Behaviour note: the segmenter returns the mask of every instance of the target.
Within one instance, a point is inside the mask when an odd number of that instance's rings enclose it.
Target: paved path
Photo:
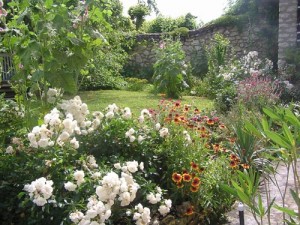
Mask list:
[[[276,178],[282,193],[285,187],[287,175],[287,170],[286,166],[282,163],[281,162],[277,168],[277,171]],[[285,199],[285,206],[293,209],[297,209],[297,208],[291,195],[289,189],[293,187],[293,173],[291,169],[290,169],[288,185],[288,190]],[[235,204],[232,211],[231,211],[227,214],[228,218],[228,225],[240,225],[239,220],[237,206],[239,204]],[[285,223],[283,223],[282,212],[279,211],[273,208],[271,210],[271,225],[281,225]],[[270,192],[271,198],[272,200],[275,196],[276,198],[275,203],[281,206],[282,202],[279,190],[278,189],[271,181],[270,183]],[[257,224],[251,213],[246,207],[245,214],[245,225],[257,225]],[[266,203],[266,194],[262,192],[262,198],[265,205]],[[300,175],[300,160],[298,160],[297,166],[297,170]],[[263,222],[264,225],[268,225],[267,217],[266,217]]]

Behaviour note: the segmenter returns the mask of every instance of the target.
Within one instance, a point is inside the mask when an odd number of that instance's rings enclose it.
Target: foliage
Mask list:
[[[190,65],[191,63],[191,72],[193,76],[198,77],[202,79],[203,79],[205,75],[206,75],[208,71],[208,67],[207,56],[205,51],[198,51],[196,50],[191,53]]]
[[[201,86],[201,94],[208,97],[212,99],[214,99],[219,91],[220,90],[225,87],[224,79],[223,77],[219,75],[220,67],[225,64],[229,45],[229,41],[221,35],[217,33],[214,37],[213,41],[209,47],[207,47],[206,52],[207,57],[208,61],[208,72],[206,76],[205,76],[203,80],[203,84]]]
[[[184,37],[188,36],[189,31],[188,28],[184,27],[180,27],[175,29],[171,32],[170,31],[170,35],[172,35],[174,37]]]
[[[187,28],[187,30],[194,30],[198,28],[195,18],[197,18],[190,13],[188,13],[184,16],[182,16],[177,18],[165,17],[161,15],[158,16],[158,17],[151,21],[144,23],[142,30],[147,33],[162,33],[171,32],[175,30],[176,29],[183,27]]]
[[[104,39],[100,32],[110,27],[103,18],[104,13],[108,13],[111,11],[102,12],[99,7],[99,1],[92,1],[88,3],[75,3],[71,0],[67,0],[59,4],[53,0],[47,1],[33,1],[30,0],[26,1],[16,1],[9,3],[11,13],[15,14],[7,24],[8,31],[5,34],[3,43],[9,52],[15,52],[15,65],[22,65],[22,69],[19,69],[14,77],[15,80],[22,79],[29,74],[33,75],[33,80],[40,84],[43,90],[48,83],[55,87],[62,87],[69,92],[76,92],[77,88],[79,72],[86,64],[94,49],[99,47],[104,43]]]
[[[149,82],[145,79],[133,78],[126,78],[127,85],[126,89],[130,91],[143,91],[148,83]]]
[[[1,95],[0,96],[0,124],[1,128],[0,133],[0,146],[9,143],[11,138],[12,138],[16,135],[22,135],[20,131],[23,127],[23,123],[22,116],[24,116],[23,108],[21,109],[20,109],[18,104],[15,102],[11,100],[5,100],[4,98],[4,94],[3,94]]]
[[[188,81],[189,77],[188,70],[188,66],[185,62],[185,54],[182,49],[182,45],[180,41],[175,41],[165,40],[159,44],[160,46],[157,50],[157,60],[154,65],[154,74],[153,78],[154,82],[153,81],[157,93],[165,93],[167,97],[176,98],[180,98],[181,94],[184,89],[189,88]]]
[[[283,212],[283,220],[289,224],[296,224],[295,219],[299,218],[299,211],[300,205],[297,197],[299,193],[299,177],[297,169],[298,163],[299,154],[297,149],[299,149],[299,128],[300,126],[298,110],[299,106],[293,104],[286,108],[282,107],[264,108],[263,111],[265,116],[262,119],[258,120],[254,123],[247,122],[246,125],[247,130],[251,132],[259,138],[269,141],[270,144],[273,149],[278,152],[277,157],[279,157],[280,161],[284,162],[286,166],[287,174],[288,174],[291,169],[293,173],[293,187],[296,187],[295,190],[291,190],[291,194],[293,198],[298,209],[297,213],[287,208],[284,201],[289,182],[289,177],[287,176],[286,181],[286,185],[284,189],[280,192],[282,203],[281,207],[275,203],[275,208]],[[286,219],[285,214],[289,215],[291,217],[290,220]],[[274,184],[278,186],[278,182]],[[280,190],[280,187],[277,188]]]
[[[185,27],[189,29],[190,30],[195,30],[197,27],[196,20],[194,20],[198,17],[192,15],[191,13],[187,13],[184,18],[184,21],[181,25],[180,23],[180,27]]]
[[[218,92],[214,101],[214,106],[217,111],[221,113],[225,114],[231,110],[233,105],[236,104],[236,98],[237,96],[236,89],[235,85],[229,85],[222,89]]]
[[[247,95],[246,93],[257,95],[261,96],[262,101],[269,98],[268,96],[274,94],[274,98],[269,99],[270,103],[274,100],[278,100],[277,95],[286,87],[280,88],[280,81],[277,80],[273,81],[273,63],[268,59],[260,59],[257,52],[251,51],[246,55],[238,60],[234,58],[229,61],[224,65],[220,67],[219,76],[223,77],[223,87],[219,91],[216,97],[215,102],[216,109],[220,110],[224,113],[228,112],[234,104],[238,102],[246,105],[248,109],[256,104],[249,105],[248,100],[242,97]],[[257,74],[258,79],[265,82],[250,82],[253,73]],[[243,95],[238,95],[238,91],[243,92]],[[257,85],[255,90],[255,84]],[[274,90],[268,90],[271,88]]]
[[[143,31],[147,33],[159,33],[170,32],[174,30],[174,29],[178,27],[179,20],[182,20],[182,18],[174,19],[170,17],[166,17],[159,15],[158,17],[153,20],[148,22],[148,21],[144,23],[143,27]]]
[[[121,48],[115,47],[118,45],[113,45],[115,46],[111,48],[107,48],[102,51],[95,52],[94,58],[89,61],[85,69],[81,71],[80,82],[80,89],[83,90],[111,89],[118,89],[122,88],[125,84],[124,80],[120,74],[123,68],[123,64],[127,58],[127,54]]]
[[[129,8],[128,13],[130,15],[132,22],[133,20],[136,26],[136,30],[138,30],[140,29],[142,25],[145,20],[145,16],[148,15],[150,15],[150,11],[149,7],[144,4],[140,4],[142,3],[138,4]]]
[[[233,195],[239,199],[242,202],[248,206],[250,210],[254,217],[254,218],[258,225],[264,224],[263,223],[263,217],[269,212],[271,208],[274,203],[275,197],[272,201],[271,204],[267,206],[267,208],[264,207],[262,200],[262,196],[259,191],[258,189],[259,185],[259,174],[252,170],[247,171],[247,170],[242,171],[244,172],[238,171],[237,172],[238,177],[237,182],[232,180],[232,184],[233,188],[227,185],[222,185],[222,188],[227,192]],[[260,220],[258,220],[257,216],[258,216]]]
[[[259,76],[257,74],[253,74],[251,77],[247,78],[246,79],[239,82],[237,89],[237,97],[238,101],[243,103],[249,109],[256,109],[260,110],[265,106],[274,104],[279,101],[280,97],[281,91],[278,86],[278,82],[272,82],[271,78]]]
[[[221,145],[221,140],[226,140],[226,129],[215,115],[208,115],[190,105],[183,105],[178,101],[161,101],[159,108],[150,110],[143,109],[138,119],[132,118],[131,110],[127,107],[121,109],[114,104],[108,105],[103,114],[98,111],[89,116],[89,110],[78,96],[60,104],[45,116],[40,126],[34,127],[28,134],[26,138],[15,138],[10,146],[1,149],[1,176],[5,182],[1,184],[1,217],[7,221],[20,224],[43,223],[60,224],[63,220],[65,224],[77,223],[84,220],[80,215],[84,215],[92,221],[106,221],[112,223],[138,223],[135,213],[135,205],[142,202],[143,208],[147,207],[154,213],[157,209],[162,215],[166,215],[170,210],[170,202],[163,199],[164,191],[155,187],[159,183],[163,187],[169,190],[173,189],[172,178],[173,171],[178,171],[189,167],[192,161],[206,169],[200,173],[203,180],[199,192],[183,197],[176,191],[172,195],[178,204],[187,199],[195,199],[195,210],[199,211],[205,220],[212,216],[216,219],[229,207],[232,201],[218,190],[218,181],[227,180],[231,174],[226,154]],[[127,189],[134,196],[130,202],[125,204],[124,186],[116,192],[117,200],[112,196],[113,205],[105,200],[109,195],[103,195],[99,192],[113,172],[115,179],[122,181],[125,175],[132,181],[132,185],[138,184],[136,196],[133,189]],[[106,216],[98,214],[92,217],[92,206],[94,201],[106,205],[106,210],[111,210]],[[38,183],[47,189],[35,189],[39,192],[31,191]],[[129,210],[135,216],[132,220],[129,215]],[[212,157],[220,159],[212,161]],[[219,170],[221,165],[225,170]],[[222,141],[223,146],[228,142]],[[145,164],[136,164],[143,161]],[[14,171],[9,174],[5,171]],[[113,164],[115,168],[111,169]]]
[[[146,3],[145,0],[138,0],[138,3],[141,4],[147,4],[147,5],[151,11],[151,12],[153,11],[157,14],[159,13],[159,9],[157,7],[156,1],[154,0],[146,0]]]

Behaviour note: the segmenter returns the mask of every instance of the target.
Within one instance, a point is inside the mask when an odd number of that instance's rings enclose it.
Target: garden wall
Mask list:
[[[229,39],[233,52],[237,56],[242,56],[251,51],[258,51],[261,57],[267,57],[273,60],[278,61],[271,56],[274,52],[277,58],[277,37],[269,37],[266,31],[272,29],[267,20],[262,15],[260,19],[255,19],[256,24],[248,23],[244,26],[230,25],[209,25],[197,30],[189,31],[185,37],[181,37],[182,44],[188,61],[193,60],[197,60],[201,61],[205,51],[205,47],[209,45],[216,33],[220,33]],[[133,68],[146,68],[151,69],[155,60],[155,47],[157,47],[157,43],[161,40],[161,34],[139,34],[136,38],[137,42],[131,53],[131,58],[129,65]],[[270,39],[276,42],[275,50],[272,46],[270,49]]]

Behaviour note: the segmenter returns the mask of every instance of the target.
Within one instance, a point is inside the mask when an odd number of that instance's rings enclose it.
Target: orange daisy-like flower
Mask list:
[[[195,125],[191,124],[186,125],[190,128],[194,128],[194,126]]]
[[[236,161],[230,161],[230,167],[232,168],[236,168],[238,164]]]
[[[200,136],[201,138],[205,138],[209,136],[208,135],[204,133],[203,132]]]
[[[179,123],[180,121],[179,117],[175,117],[174,120],[175,123]]]
[[[217,144],[213,144],[213,148],[215,152],[215,153],[219,151],[220,150],[220,146],[217,142]]]
[[[206,129],[203,125],[200,129],[201,132],[205,133],[206,131]]]
[[[175,101],[175,106],[178,107],[180,106],[180,102],[178,100],[176,103]]]
[[[190,182],[192,178],[192,176],[190,174],[186,173],[184,173],[182,177],[183,181],[188,182]]]
[[[195,108],[194,110],[194,114],[195,112],[196,114],[201,112],[200,111],[198,108]]]
[[[179,182],[176,184],[177,188],[183,188],[184,186],[185,185],[181,182]]]
[[[197,192],[199,190],[199,186],[191,186],[190,189],[191,192]]]
[[[239,160],[237,156],[234,154],[230,154],[230,160],[233,161],[238,161]]]
[[[222,146],[221,151],[226,153],[227,152],[229,151],[225,148],[223,147]]]
[[[180,183],[181,182],[183,177],[182,176],[182,175],[177,173],[173,173],[172,176],[172,180],[176,183]]]
[[[163,120],[167,123],[171,121],[171,118],[166,118]]]
[[[189,216],[193,214],[194,212],[194,207],[193,206],[189,206],[186,210],[185,215],[188,215]]]
[[[236,139],[234,138],[229,138],[229,142],[232,144],[234,144]]]
[[[190,184],[194,187],[199,187],[199,186],[201,182],[200,183],[200,178],[198,177],[194,177],[192,183]]]
[[[226,128],[224,124],[220,124],[219,127],[221,129],[225,129]]]
[[[200,167],[198,171],[198,172],[202,173],[205,169],[202,167]]]
[[[214,125],[214,121],[212,119],[208,119],[207,122],[208,125]]]
[[[184,108],[185,111],[189,111],[189,106],[187,105],[185,105]]]
[[[197,170],[199,169],[197,168],[199,168],[197,164],[193,162],[191,162],[190,164],[192,168],[192,169]]]
[[[240,165],[245,169],[249,169],[250,167],[250,165],[246,163]]]

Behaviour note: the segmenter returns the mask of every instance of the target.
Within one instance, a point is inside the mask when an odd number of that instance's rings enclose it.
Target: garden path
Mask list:
[[[287,174],[287,170],[286,166],[282,163],[280,163],[276,171],[277,171],[276,178],[281,191],[283,191],[285,187]],[[296,205],[290,193],[289,189],[294,187],[293,182],[293,172],[290,168],[288,183],[288,188],[287,193],[285,199],[285,203],[286,207],[293,209],[297,209]],[[233,208],[227,215],[228,221],[227,225],[240,225],[237,207],[239,204],[235,204]],[[283,223],[282,213],[272,207],[271,211],[270,224],[273,225],[282,225]],[[279,190],[271,181],[270,183],[270,191],[271,199],[276,197],[275,203],[276,203],[280,206],[282,202]],[[245,205],[245,225],[257,225],[256,221],[249,210],[248,211]],[[266,194],[262,192],[262,198],[265,205],[267,201]],[[300,160],[298,160],[297,169],[298,173],[300,173]],[[263,220],[263,224],[268,224],[267,217]]]

